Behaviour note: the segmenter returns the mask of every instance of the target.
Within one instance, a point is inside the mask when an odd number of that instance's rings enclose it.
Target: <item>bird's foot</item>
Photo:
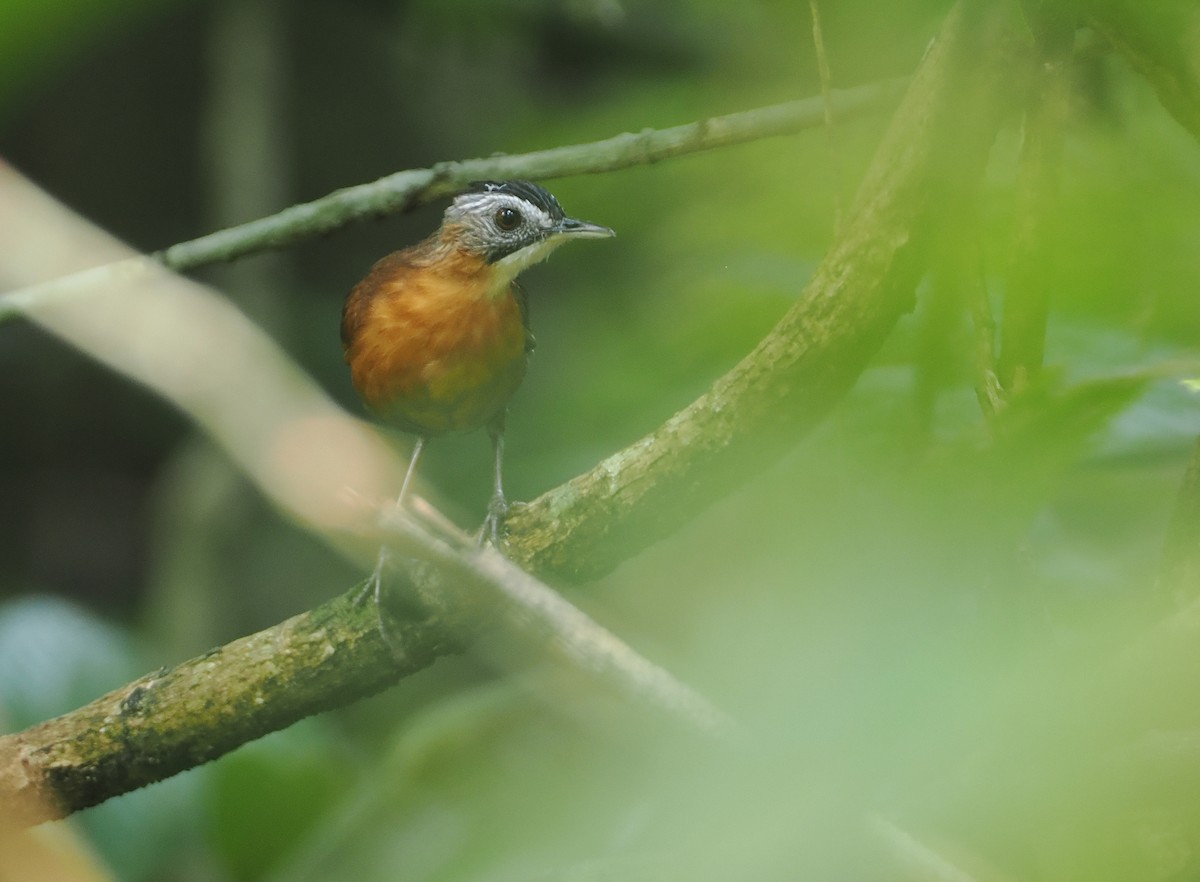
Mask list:
[[[374,604],[377,626],[382,640],[396,658],[400,658],[402,653],[399,641],[392,637],[388,614],[385,610],[384,603],[385,584],[384,573],[388,565],[388,554],[386,549],[381,549],[374,569],[371,574],[359,587],[353,599],[354,606],[361,606],[369,602]]]
[[[380,568],[377,563],[376,569],[361,583],[357,587],[352,602],[355,607],[360,607],[372,601],[377,607],[380,602],[379,598],[382,589]]]
[[[523,505],[523,503],[509,503],[502,494],[497,493],[493,495],[489,502],[486,517],[476,536],[476,541],[479,546],[490,545],[495,548],[500,549],[506,534],[505,523],[509,513],[512,509]]]

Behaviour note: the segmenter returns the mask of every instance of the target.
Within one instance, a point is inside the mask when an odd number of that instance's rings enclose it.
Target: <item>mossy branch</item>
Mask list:
[[[996,23],[979,20],[995,15],[969,2],[957,5],[930,49],[877,152],[839,234],[798,301],[756,348],[698,399],[647,436],[511,514],[509,554],[529,570],[562,579],[583,580],[601,576],[624,559],[678,528],[705,506],[779,459],[843,397],[902,314],[912,308],[915,284],[925,266],[926,237],[962,181],[978,179],[1002,118],[1013,108],[1021,78]]]
[[[0,740],[0,827],[31,824],[62,816],[216,758],[245,743],[312,715],[381,691],[479,636],[501,634],[521,656],[541,655],[570,664],[619,692],[711,736],[733,730],[729,721],[703,697],[642,656],[553,591],[490,548],[476,548],[472,539],[448,524],[419,499],[411,512],[390,512],[383,520],[384,536],[421,560],[408,559],[405,586],[394,588],[391,597],[405,602],[402,616],[383,615],[356,587],[319,607],[170,668],[155,671],[76,710]]]
[[[212,760],[249,741],[288,726],[306,716],[373,694],[431,663],[441,649],[437,629],[413,629],[394,654],[380,637],[373,606],[353,603],[352,592],[266,630],[241,638],[170,669],[157,670],[76,710],[0,740],[0,826],[31,824],[62,816]]]

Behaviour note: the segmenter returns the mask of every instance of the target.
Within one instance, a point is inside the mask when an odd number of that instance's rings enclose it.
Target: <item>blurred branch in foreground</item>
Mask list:
[[[924,260],[921,247],[927,222],[944,207],[944,189],[980,172],[1008,103],[1013,67],[995,11],[961,2],[949,15],[881,145],[845,226],[802,298],[759,346],[705,395],[648,437],[513,515],[510,545],[515,560],[537,575],[598,573],[684,522],[712,501],[783,454],[841,398],[910,303]],[[456,590],[476,577],[505,596],[504,620],[523,619],[581,666],[619,674],[633,691],[660,691],[665,674],[630,657],[614,637],[598,630],[577,641],[556,595],[530,594],[533,579],[495,571],[512,565],[495,555],[446,555],[420,535],[414,520],[377,526],[376,506],[353,502],[347,489],[377,500],[395,486],[396,464],[373,435],[347,418],[230,305],[139,257],[132,273],[94,272],[89,279],[105,283],[102,309],[70,294],[90,292],[77,277],[18,293],[17,307],[85,352],[157,391],[210,432],[280,508],[341,549],[360,556],[382,539],[402,553],[452,568],[456,593],[425,599],[428,606],[447,601],[456,619],[466,599]],[[111,767],[104,788],[93,787],[96,766],[71,767],[82,791],[56,806],[62,813],[170,775],[297,719],[383,687],[459,637],[425,610],[401,623],[401,664],[384,661],[382,640],[343,599],[193,661],[185,674],[204,681],[165,702],[154,674],[81,710],[0,741],[0,788],[11,794],[60,788],[68,768],[53,765],[53,751],[107,734],[108,753],[92,760]],[[63,248],[63,264],[40,263],[45,235],[32,222],[52,212],[42,199],[34,211],[0,215],[0,238],[28,248],[26,283],[81,263],[85,250]],[[170,710],[240,720],[213,730],[199,719],[176,729],[179,742],[164,746],[152,725]],[[673,682],[657,703],[695,722],[711,714],[707,704]],[[236,673],[224,665],[225,652],[251,665],[238,704],[203,686]],[[336,611],[345,634],[331,643],[328,617]],[[11,172],[0,179],[14,192],[22,185]],[[345,673],[344,680],[321,675],[331,665]],[[242,370],[259,357],[275,367]],[[58,726],[49,745],[36,739]]]
[[[160,669],[77,710],[0,740],[0,826],[31,824],[61,816],[201,764],[310,715],[371,695],[418,671],[483,631],[488,620],[500,619],[510,642],[567,662],[597,679],[710,735],[729,729],[727,721],[703,698],[642,657],[553,592],[490,549],[454,548],[441,542],[438,580],[422,579],[450,592],[434,602],[452,604],[454,620],[474,619],[467,629],[449,626],[436,615],[400,622],[382,638],[376,609],[356,589],[271,628],[234,641],[170,669]],[[414,524],[406,518],[390,534],[412,537]]]
[[[102,311],[91,300],[55,299],[30,304],[29,317],[98,360],[155,390],[205,429],[281,511],[360,563],[370,559],[381,541],[407,558],[433,565],[437,577],[422,577],[417,606],[453,607],[453,625],[421,608],[384,641],[374,608],[343,598],[178,666],[153,673],[80,709],[0,741],[0,814],[5,822],[31,822],[59,816],[195,766],[306,716],[378,691],[488,628],[516,635],[522,646],[551,651],[571,665],[707,730],[720,726],[718,715],[705,701],[494,551],[482,551],[427,506],[377,522],[382,499],[393,495],[402,466],[373,432],[338,409],[270,340],[226,301],[199,285],[148,265],[130,279],[107,273]],[[0,235],[19,246],[4,271],[33,279],[53,267],[62,246],[69,260],[122,253],[123,247],[73,216],[9,169],[0,174],[4,204],[14,208]],[[221,346],[221,358],[212,358],[211,346]]]

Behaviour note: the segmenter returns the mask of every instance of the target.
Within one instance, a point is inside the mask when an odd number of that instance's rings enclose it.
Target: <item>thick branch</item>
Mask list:
[[[532,571],[575,580],[594,578],[689,520],[696,512],[780,458],[841,399],[902,314],[911,307],[915,283],[925,260],[921,249],[932,215],[944,205],[943,193],[961,179],[978,177],[1009,101],[1014,69],[990,4],[960,3],[952,12],[909,89],[872,164],[844,226],[802,296],[764,340],[708,392],[646,437],[511,514],[509,554]]]
[[[437,629],[414,627],[395,656],[380,637],[372,606],[353,603],[348,594],[269,629],[237,640],[169,670],[162,669],[116,690],[79,709],[0,740],[0,825],[38,822],[83,808],[213,759],[245,743],[316,713],[377,692],[430,663],[440,647]]]
[[[385,521],[385,538],[397,547],[421,553],[422,564],[410,559],[408,589],[392,593],[406,602],[403,616],[386,618],[386,637],[376,608],[356,588],[322,606],[169,669],[161,669],[100,698],[86,706],[0,740],[0,829],[58,818],[219,757],[241,745],[310,715],[344,705],[379,691],[431,664],[439,656],[485,636],[503,636],[503,656],[538,654],[560,659],[621,692],[711,735],[730,729],[728,721],[703,697],[642,656],[546,586],[491,549],[482,549],[419,502],[415,513],[391,513]]]

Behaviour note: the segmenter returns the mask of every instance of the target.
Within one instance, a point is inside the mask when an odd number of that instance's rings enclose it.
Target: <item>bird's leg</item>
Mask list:
[[[396,503],[396,508],[399,509],[402,505],[413,477],[418,460],[423,450],[426,440],[425,436],[418,436],[414,445],[409,462]]]
[[[499,548],[503,525],[509,510],[509,505],[503,491],[502,473],[505,424],[505,414],[503,410],[489,425],[489,434],[492,440],[494,456],[493,492],[488,504],[487,515],[480,529],[477,539],[478,545],[489,544]]]
[[[361,593],[356,600],[361,603],[370,597],[373,601],[379,614],[380,630],[386,642],[392,645],[385,628],[382,607],[383,575],[388,562],[389,552],[386,545],[380,548],[375,567],[371,575],[363,584]],[[402,507],[419,458],[426,440],[423,436],[419,436],[415,443],[404,479],[395,504],[395,508],[398,512]]]

